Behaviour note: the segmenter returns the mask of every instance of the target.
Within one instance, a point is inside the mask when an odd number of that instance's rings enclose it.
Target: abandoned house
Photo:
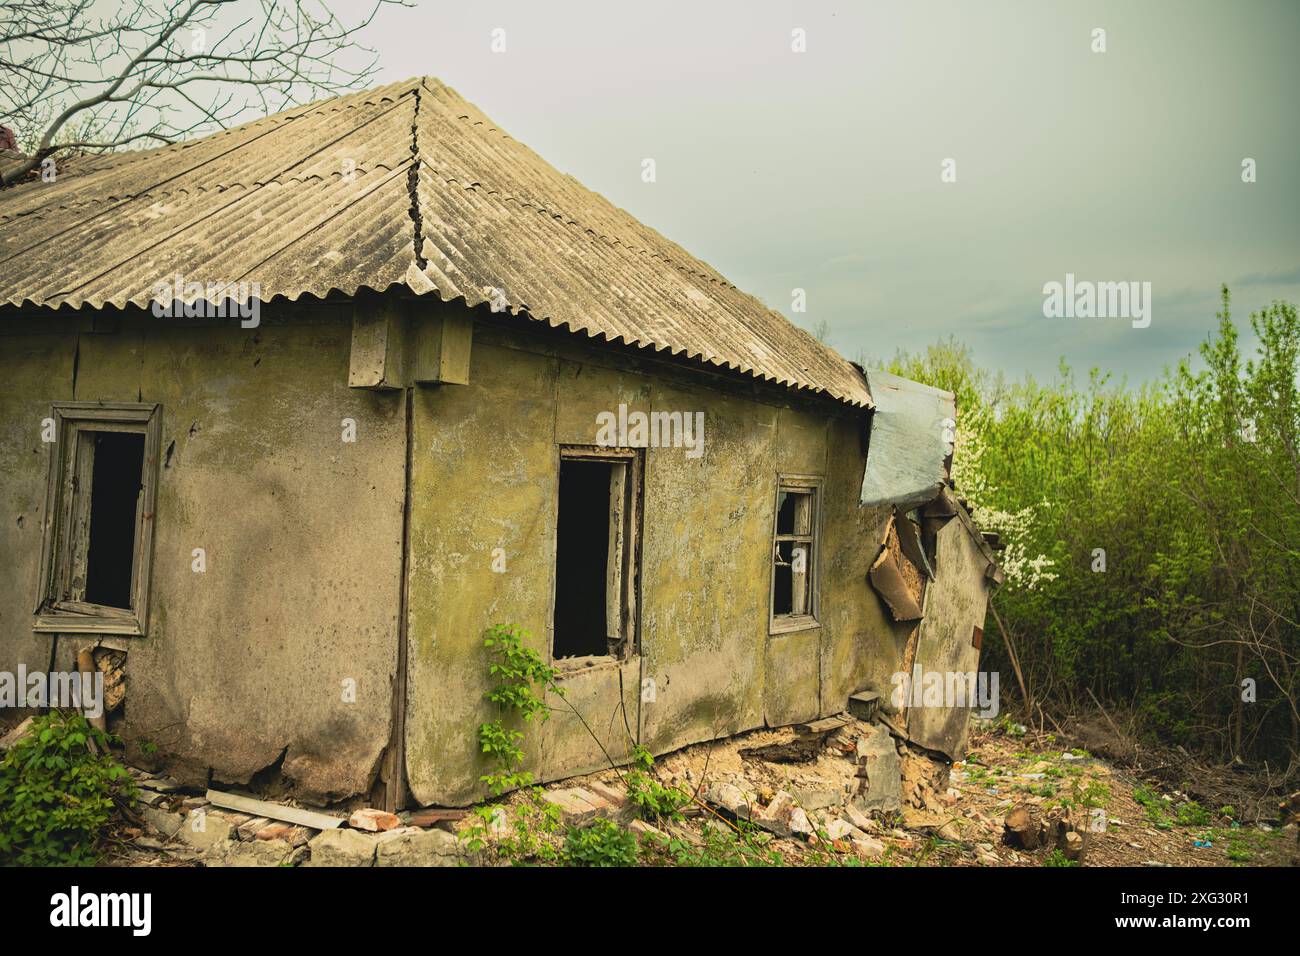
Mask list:
[[[484,629],[501,622],[526,628],[592,732],[565,705],[527,734],[528,769],[542,782],[593,770],[638,742],[656,754],[758,727],[787,725],[845,711],[853,694],[887,698],[899,670],[975,671],[988,591],[998,577],[993,555],[948,482],[955,414],[952,395],[857,367],[625,212],[553,168],[439,81],[423,78],[311,104],[200,139],[146,151],[77,157],[0,194],[0,618],[0,670],[73,670],[83,648],[121,661],[126,695],[108,717],[133,761],[190,781],[242,787],[272,786],[314,803],[378,796],[391,805],[463,805],[483,797],[477,726],[492,717]],[[945,708],[907,713],[907,733],[920,744],[955,756],[965,737],[966,710]]]

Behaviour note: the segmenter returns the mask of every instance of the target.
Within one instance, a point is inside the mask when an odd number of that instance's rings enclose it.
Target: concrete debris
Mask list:
[[[796,788],[794,793],[799,805],[809,812],[840,806],[844,804],[847,795],[844,783],[837,787],[831,781],[817,781],[820,785]]]
[[[462,859],[461,848],[455,836],[443,830],[414,827],[403,827],[380,835],[376,842],[375,865],[381,867],[443,866],[458,866]]]
[[[910,830],[928,833],[947,839],[955,841],[961,838],[954,826],[950,815],[929,810],[903,806],[901,812],[904,826]]]
[[[840,841],[856,837],[864,839],[867,835],[842,818],[836,818],[829,821],[823,831],[831,841]]]
[[[885,845],[879,840],[870,836],[864,835],[860,837],[855,837],[851,840],[854,849],[859,855],[872,859],[878,859],[884,856],[886,851]]]
[[[767,806],[754,813],[750,819],[756,825],[780,837],[788,838],[792,836],[791,817],[797,807],[793,795],[783,789],[775,793]]]
[[[163,776],[142,776],[137,779],[137,785],[141,788],[160,793],[173,793],[181,789],[181,785],[173,779]]]
[[[978,794],[985,788],[963,762],[955,767],[907,744],[881,722],[868,723],[852,718],[834,718],[798,727],[759,732],[748,739],[758,746],[700,749],[688,762],[673,754],[658,766],[663,779],[681,787],[703,780],[700,799],[724,818],[697,806],[701,820],[645,821],[635,818],[624,790],[607,770],[545,792],[545,799],[558,808],[564,827],[585,826],[598,817],[609,818],[634,833],[703,846],[702,826],[733,834],[726,820],[747,821],[758,829],[747,838],[786,853],[831,852],[875,860],[915,844],[917,832],[932,834],[959,846],[954,851],[983,867],[1023,862],[1026,858],[1010,850],[996,851],[993,842],[974,843],[982,835],[1006,829],[1006,841],[1020,849],[1058,848],[1071,860],[1083,859],[1088,837],[1065,810],[1036,810],[1030,798],[989,818],[966,805],[963,790]],[[134,846],[205,866],[450,866],[489,859],[470,852],[458,836],[471,811],[435,807],[395,814],[369,807],[352,812],[346,828],[318,829],[276,818],[283,811],[313,814],[237,795],[214,793],[218,801],[237,803],[238,810],[179,792],[167,794],[168,780],[141,791],[165,798],[163,805],[140,807],[142,817],[162,838],[136,834]],[[814,740],[819,748],[808,763],[794,765],[783,759],[791,742]],[[499,838],[511,831],[506,805],[497,805],[487,828]],[[779,847],[782,840],[804,845],[806,850]],[[136,771],[142,786],[152,775]],[[769,753],[778,759],[755,758],[754,753]]]
[[[373,867],[376,854],[376,840],[359,830],[341,829],[324,830],[309,842],[310,859],[303,865],[310,867]]]
[[[372,808],[363,808],[352,813],[348,820],[348,824],[353,828],[370,832],[391,831],[402,825],[399,817],[392,813]]]
[[[709,787],[701,795],[705,801],[725,811],[734,817],[742,819],[749,819],[756,801],[747,796],[739,787],[730,783],[719,783]]]
[[[859,738],[856,751],[857,765],[852,801],[860,810],[896,811],[902,807],[901,786],[902,768],[892,736],[882,725],[872,725],[871,731]]]
[[[599,781],[593,781],[588,784],[589,789],[613,808],[622,808],[626,802],[626,793],[615,786]]]
[[[197,850],[203,852],[222,847],[224,843],[235,838],[236,832],[234,824],[213,814],[204,814],[200,812],[193,814],[187,823],[176,832],[175,837]]]
[[[853,756],[856,751],[856,738],[842,729],[831,735],[827,742],[827,747],[844,756]]]
[[[946,812],[953,802],[945,799],[949,787],[950,771],[946,764],[931,759],[925,756],[907,751],[900,759],[901,783],[901,793],[904,803],[916,809],[925,809],[941,813]]]
[[[255,834],[255,839],[259,841],[278,841],[286,842],[293,847],[305,846],[311,838],[313,832],[306,827],[276,822],[264,827]]]
[[[843,809],[843,818],[860,830],[868,833],[879,831],[879,825],[853,804],[850,804]]]
[[[162,809],[147,807],[141,807],[139,811],[140,816],[155,830],[167,839],[173,838],[176,834],[186,823],[186,815]]]
[[[545,792],[545,799],[559,808],[564,822],[570,826],[582,825],[598,817],[609,817],[615,809],[609,802],[588,789],[574,787],[549,791]]]
[[[814,834],[814,829],[805,811],[801,808],[795,807],[791,813],[789,819],[789,829],[794,836],[806,839]]]
[[[274,867],[298,865],[308,855],[306,846],[295,846],[283,840],[257,840],[249,842],[235,841],[215,848],[202,856],[203,865],[211,867]]]

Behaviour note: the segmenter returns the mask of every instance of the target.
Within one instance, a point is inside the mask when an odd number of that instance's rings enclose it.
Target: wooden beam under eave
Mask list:
[[[467,309],[463,314],[451,309],[441,309],[437,314],[420,316],[412,319],[411,381],[421,384],[468,384],[473,331],[472,319]]]
[[[405,364],[404,358],[407,321],[403,302],[367,296],[356,303],[354,310],[348,383],[350,387],[374,389],[400,389],[406,387]]]

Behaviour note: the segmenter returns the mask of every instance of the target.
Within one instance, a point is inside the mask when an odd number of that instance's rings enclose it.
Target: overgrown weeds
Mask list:
[[[118,740],[93,727],[81,714],[53,711],[34,719],[31,731],[0,758],[0,862],[21,866],[93,866],[99,856],[103,830],[110,820],[115,803],[132,804],[138,792],[129,773],[108,751]]]

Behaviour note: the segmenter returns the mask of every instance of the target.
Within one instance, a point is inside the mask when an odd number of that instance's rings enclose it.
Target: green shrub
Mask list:
[[[133,801],[137,791],[128,771],[108,754],[109,736],[91,726],[80,714],[55,711],[35,719],[31,731],[0,758],[0,862],[18,866],[91,865],[97,861],[100,832],[110,819],[114,798]],[[100,755],[92,754],[87,745],[93,741]]]
[[[666,819],[677,820],[681,818],[680,810],[692,802],[692,795],[681,788],[663,785],[650,774],[655,762],[653,756],[645,747],[634,745],[632,753],[632,767],[623,775],[629,801],[634,805],[641,819],[648,820]]]
[[[974,364],[971,351],[953,340],[893,359],[888,370],[956,393],[958,413],[952,477],[981,529],[1001,536],[999,563],[1006,579],[996,595],[980,663],[985,670],[1021,673],[1035,705],[1069,714],[1089,694],[1125,713],[1130,735],[1199,751],[1209,759],[1288,766],[1300,759],[1290,721],[1300,694],[1300,627],[1293,609],[1300,572],[1300,391],[1300,317],[1294,304],[1277,302],[1252,315],[1248,324],[1234,321],[1226,288],[1216,320],[1206,316],[1207,337],[1196,354],[1139,388],[1098,370],[1076,375],[1064,366],[1051,380],[1014,382]],[[1241,708],[1242,680],[1255,676],[1253,704]],[[1006,710],[997,725],[1010,734],[1017,728]],[[1222,639],[1225,634],[1249,635],[1245,642]]]
[[[560,853],[556,839],[560,830],[561,814],[560,808],[545,799],[545,792],[536,786],[521,790],[522,799],[513,807],[505,804],[487,804],[474,808],[473,821],[461,834],[471,851],[489,850],[502,860],[517,865],[552,864],[558,861]],[[496,830],[495,840],[489,837]]]
[[[1063,852],[1058,849],[1054,849],[1044,858],[1042,866],[1047,867],[1074,867],[1079,865],[1077,861],[1073,861],[1067,858]]]
[[[769,847],[772,835],[745,821],[739,820],[732,826],[704,826],[701,833],[702,842],[695,842],[676,835],[661,834],[644,836],[642,845],[648,864],[682,867],[778,867],[786,864],[783,854]]]
[[[669,819],[680,819],[681,815],[680,810],[692,802],[691,794],[680,788],[663,785],[648,774],[637,770],[629,770],[625,776],[628,799],[636,808],[639,816],[644,820]]]
[[[1195,801],[1188,801],[1176,808],[1176,820],[1179,825],[1188,826],[1208,826],[1212,821],[1212,814]]]
[[[520,719],[524,722],[549,720],[551,710],[544,697],[548,690],[562,697],[564,690],[555,685],[556,671],[544,662],[539,653],[526,645],[532,635],[517,625],[497,624],[485,631],[483,643],[490,660],[488,669],[494,685],[485,698],[497,706],[503,716],[480,725],[478,732],[479,748],[496,769],[479,777],[495,795],[532,784],[532,774],[520,768],[526,756],[522,748],[524,733],[512,726],[507,726],[506,721]],[[540,685],[541,692],[534,690],[534,685]]]
[[[597,819],[591,825],[580,828],[572,828],[567,831],[564,849],[564,861],[571,866],[612,867],[635,866],[638,861],[638,844],[635,836],[606,819]]]

